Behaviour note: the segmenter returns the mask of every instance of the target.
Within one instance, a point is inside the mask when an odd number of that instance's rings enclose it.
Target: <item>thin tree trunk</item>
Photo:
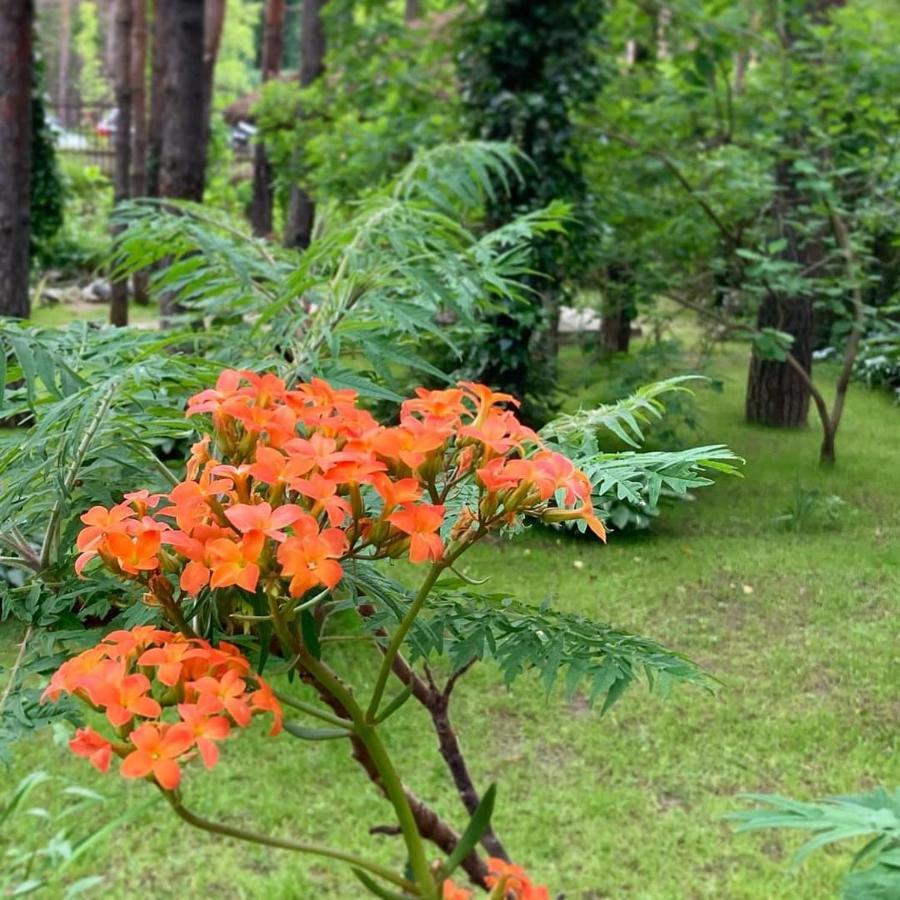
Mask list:
[[[58,76],[56,96],[59,107],[59,118],[64,127],[69,127],[73,124],[71,116],[71,111],[67,101],[70,95],[71,87],[72,34],[71,21],[72,15],[71,0],[60,0],[59,15],[59,43]]]
[[[405,0],[404,21],[408,24],[421,18],[421,4],[420,0]]]
[[[301,53],[300,82],[302,86],[307,86],[321,76],[325,67],[326,37],[321,12],[327,0],[303,0],[301,30]],[[291,191],[285,225],[284,244],[290,247],[307,248],[311,240],[314,224],[315,208],[314,201],[304,188],[296,184]]]
[[[166,15],[168,8],[165,0],[153,0],[152,48],[151,92],[147,136],[147,179],[146,192],[148,196],[155,197],[159,196],[159,177],[162,153],[163,114],[167,55],[168,31]]]
[[[133,15],[132,0],[115,0],[114,24],[116,31],[115,39],[114,80],[116,104],[118,112],[116,123],[114,176],[113,180],[114,200],[116,205],[128,198],[130,193],[130,179],[132,100],[131,48]],[[110,323],[119,326],[128,325],[128,282],[126,278],[112,280],[111,290]],[[112,232],[114,237],[122,228],[114,225]]]
[[[617,297],[614,291],[607,291],[604,295],[600,332],[600,342],[603,355],[610,355],[618,353],[627,353],[630,347],[631,321],[626,306],[621,297]]]
[[[255,144],[254,151],[253,190],[250,211],[250,218],[254,233],[260,236],[270,236],[273,226],[272,214],[274,198],[273,185],[273,171],[267,156],[264,144],[260,141]],[[267,0],[265,12],[262,57],[262,80],[265,82],[279,75],[283,54],[283,31],[285,11],[285,0]]]
[[[1,0],[0,5],[0,315],[27,318],[30,312],[28,285],[30,226],[30,199],[33,55],[33,24],[34,12],[32,0]]]
[[[220,46],[226,11],[226,0],[205,0],[204,9],[203,34],[203,120],[203,138],[205,145],[209,140],[211,124],[212,103],[215,73],[215,68]]]
[[[147,196],[147,172],[146,167],[147,145],[146,94],[146,65],[147,31],[146,0],[132,0],[132,12],[133,18],[131,52],[131,96],[132,116],[131,175],[131,196],[137,198]],[[148,302],[148,270],[142,270],[135,273],[132,280],[134,298],[137,303],[145,306]]]

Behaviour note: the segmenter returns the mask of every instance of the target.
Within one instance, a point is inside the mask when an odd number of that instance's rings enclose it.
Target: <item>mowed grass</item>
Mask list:
[[[710,372],[723,380],[723,392],[700,391],[698,443],[725,442],[747,460],[743,479],[729,478],[666,513],[649,534],[611,536],[608,546],[534,530],[512,544],[481,546],[467,557],[467,571],[537,603],[548,598],[557,609],[577,611],[657,639],[692,656],[723,682],[715,697],[693,688],[677,689],[665,700],[634,688],[603,719],[579,700],[546,699],[539,684],[525,676],[507,691],[489,664],[465,677],[455,696],[455,719],[478,784],[500,783],[495,825],[516,860],[566,898],[707,898],[817,900],[833,895],[848,856],[832,852],[817,856],[796,876],[787,869],[798,835],[736,835],[721,816],[744,805],[740,792],[774,792],[805,798],[900,783],[896,744],[900,715],[900,412],[888,396],[853,387],[838,444],[838,465],[827,472],[817,466],[817,429],[787,432],[751,427],[741,421],[746,348],[730,346],[715,357]],[[341,743],[304,744],[285,735],[271,740],[260,722],[229,744],[213,774],[192,766],[186,777],[186,803],[207,816],[277,834],[335,844],[401,866],[404,858],[397,838],[368,836],[369,827],[390,821],[390,810],[355,767]],[[364,893],[338,865],[205,835],[182,824],[161,803],[128,823],[71,872],[105,874],[103,897],[352,898]],[[410,785],[460,827],[466,821],[448,788],[425,718],[409,703],[395,718],[388,740]],[[7,784],[38,767],[107,794],[107,817],[152,795],[150,786],[98,775],[45,734],[21,744]],[[846,505],[839,520],[812,519],[797,533],[775,526],[772,519],[793,503],[798,487],[840,496]],[[357,679],[370,668],[371,658],[345,648],[334,656],[335,665]],[[570,370],[583,384],[585,365],[576,351],[566,351]],[[572,383],[570,406],[585,393]],[[7,650],[16,634],[6,628]]]

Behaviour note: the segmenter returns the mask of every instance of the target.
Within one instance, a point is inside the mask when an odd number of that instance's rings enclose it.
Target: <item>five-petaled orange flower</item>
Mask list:
[[[445,507],[441,505],[419,504],[421,505],[405,505],[398,511],[388,517],[388,521],[401,531],[410,537],[409,556],[410,562],[417,563],[429,560],[436,562],[442,557],[443,547],[440,536],[436,533],[443,523]]]
[[[177,759],[185,753],[194,743],[194,735],[191,727],[183,723],[168,725],[158,725],[147,723],[135,729],[128,737],[136,749],[123,759],[121,770],[122,775],[127,778],[142,778],[152,774],[161,787],[167,790],[173,790],[178,787],[181,777],[181,771]]]

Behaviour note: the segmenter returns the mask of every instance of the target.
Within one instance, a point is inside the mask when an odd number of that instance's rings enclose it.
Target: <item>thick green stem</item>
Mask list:
[[[379,707],[392,669],[393,663],[408,632],[423,606],[428,595],[441,573],[452,560],[434,563],[409,609],[392,637],[388,647],[384,654],[370,703],[366,714],[369,721],[374,721]]]
[[[419,894],[417,886],[383,866],[352,854],[324,846],[270,836],[203,818],[186,809],[178,798],[170,792],[163,792],[178,816],[191,825],[208,832],[262,845],[325,857],[344,862],[373,874],[411,893]]]
[[[312,655],[306,647],[297,647],[300,665],[332,695],[350,715],[354,732],[365,747],[378,770],[386,796],[393,806],[404,840],[412,872],[422,896],[428,900],[438,900],[438,888],[428,863],[423,842],[401,780],[378,734],[351,692],[336,674],[326,665]]]

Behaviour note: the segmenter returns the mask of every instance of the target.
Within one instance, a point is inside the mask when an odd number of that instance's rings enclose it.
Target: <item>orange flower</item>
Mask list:
[[[546,887],[533,885],[521,867],[497,858],[492,857],[487,860],[489,874],[484,881],[490,889],[501,883],[503,888],[505,900],[549,900],[549,892]]]
[[[413,503],[419,500],[422,492],[419,482],[414,478],[407,478],[394,481],[384,474],[379,474],[373,477],[373,486],[383,500],[383,508],[382,515],[389,512],[398,505]]]
[[[85,688],[94,704],[105,709],[106,717],[113,726],[120,727],[129,723],[134,716],[157,719],[162,713],[161,705],[148,694],[151,688],[151,683],[145,675],[139,673],[118,677],[123,669],[117,670],[108,670],[109,679],[86,684]]]
[[[273,725],[269,735],[274,736],[282,731],[283,713],[280,704],[269,685],[257,676],[258,689],[250,695],[250,706],[254,712],[270,712],[273,716]]]
[[[410,562],[417,563],[429,560],[437,561],[442,557],[443,548],[440,536],[435,533],[442,525],[446,508],[442,505],[418,504],[420,505],[405,505],[398,511],[388,517],[388,521],[401,531],[410,536],[409,556]]]
[[[108,771],[112,754],[111,743],[88,726],[77,730],[74,736],[69,742],[69,747],[76,755],[87,758],[95,768],[104,773]]]
[[[230,731],[230,724],[227,718],[209,714],[216,704],[204,703],[201,697],[201,702],[196,704],[178,704],[178,711],[183,721],[191,730],[194,741],[207,769],[211,768],[218,762],[219,752],[215,742],[226,738]]]
[[[257,561],[260,555],[265,539],[264,535],[259,531],[246,534],[237,542],[224,538],[214,540],[208,546],[211,573],[210,586],[216,588],[236,585],[250,592],[255,592],[260,574],[260,570]]]
[[[246,727],[251,720],[251,711],[246,699],[246,684],[235,669],[228,669],[219,680],[211,676],[205,676],[195,681],[190,682],[189,686],[199,699],[198,702],[208,704],[204,707],[211,712],[219,712],[223,710],[229,713],[239,726]]]
[[[287,536],[282,529],[289,526],[308,515],[301,507],[291,504],[280,506],[273,510],[269,503],[261,502],[254,504],[235,504],[225,511],[226,518],[242,533],[258,532],[280,542],[285,540]]]
[[[287,481],[292,477],[299,477],[315,470],[325,473],[338,462],[348,458],[343,454],[337,451],[337,443],[334,439],[315,433],[309,439],[303,438],[295,438],[285,444],[282,449],[288,454],[290,471],[285,477]]]
[[[335,527],[340,526],[347,517],[351,515],[351,508],[349,503],[337,494],[337,485],[330,479],[321,475],[316,474],[307,479],[294,479],[291,484],[292,489],[315,502],[311,510],[311,515],[316,518],[322,511],[326,513],[330,525]]]
[[[113,532],[108,535],[106,542],[110,553],[114,556],[120,568],[125,572],[132,574],[156,570],[159,566],[157,555],[161,541],[161,533],[166,527],[149,517],[144,517],[140,523],[134,523],[129,534],[122,532]]]
[[[459,417],[467,412],[466,407],[463,402],[464,393],[462,389],[458,388],[439,390],[430,390],[420,387],[415,390],[416,399],[410,399],[403,402],[401,406],[401,417],[413,413],[418,413],[428,418],[432,417],[450,422],[458,421]]]
[[[291,578],[289,590],[292,597],[299,597],[312,587],[322,585],[330,589],[335,587],[343,576],[343,570],[337,561],[346,551],[348,545],[346,535],[337,528],[329,528],[318,534],[292,537],[279,546],[277,558],[282,567],[282,575]]]
[[[165,646],[146,649],[137,660],[137,665],[145,667],[156,667],[156,678],[165,685],[174,686],[181,678],[183,666],[187,660],[205,657],[207,653],[186,640],[175,640],[167,642]]]
[[[143,778],[152,774],[161,787],[167,790],[174,790],[179,786],[181,775],[180,768],[176,760],[188,751],[194,742],[193,730],[187,725],[182,723],[171,725],[155,725],[147,723],[130,732],[129,739],[136,749],[123,759],[121,770],[122,775],[127,778]]]
[[[198,481],[186,481],[175,486],[168,496],[173,505],[159,511],[160,515],[174,516],[179,529],[190,535],[197,524],[204,522],[210,513],[208,501],[233,489],[233,480],[224,478],[214,479],[213,475],[218,466],[212,461],[207,464]]]

